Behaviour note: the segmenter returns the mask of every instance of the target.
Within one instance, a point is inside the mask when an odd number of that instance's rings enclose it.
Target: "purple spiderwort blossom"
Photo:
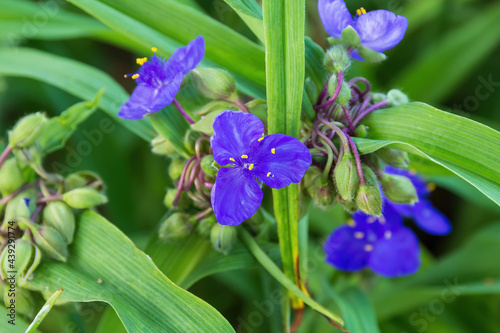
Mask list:
[[[137,86],[126,103],[122,104],[118,116],[125,119],[137,120],[143,118],[146,114],[157,112],[172,103],[181,86],[182,81],[185,75],[194,68],[203,58],[205,51],[204,40],[202,36],[198,36],[186,46],[178,48],[168,60],[163,59],[156,55],[156,48],[151,49],[155,52],[149,61],[145,58],[137,59],[138,64],[142,65],[138,72],[127,75],[135,79]]]
[[[383,52],[396,46],[403,38],[408,26],[408,21],[405,17],[386,10],[378,10],[367,12],[362,8],[357,11],[357,16],[352,17],[343,0],[319,0],[318,5],[319,14],[322,22],[327,33],[333,37],[340,39],[342,36],[342,32],[346,27],[351,26],[356,30],[361,40],[361,45],[369,48],[377,52]],[[363,60],[355,50],[350,56],[358,60]]]
[[[297,139],[287,135],[275,134],[264,136],[264,125],[258,117],[252,114],[235,111],[224,111],[215,118],[213,126],[214,132],[211,138],[211,145],[216,163],[223,166],[218,172],[216,181],[211,193],[211,200],[215,216],[218,222],[223,225],[234,226],[239,224],[253,215],[259,207],[263,197],[261,187],[263,182],[271,188],[278,189],[300,181],[312,162],[310,153],[306,146]]]
[[[384,204],[382,215],[378,217],[368,215],[362,212],[357,212],[352,215],[352,221],[346,225],[340,226],[329,236],[324,246],[327,262],[340,270],[349,271],[358,271],[368,267],[378,274],[390,278],[414,274],[420,268],[420,251],[418,239],[412,231],[403,225],[403,217],[413,217],[417,225],[423,230],[434,235],[445,235],[451,231],[451,226],[447,218],[433,207],[427,198],[429,191],[426,184],[422,178],[405,170],[391,167],[387,167],[385,172],[408,177],[415,186],[420,201],[414,205],[406,204],[396,204],[383,197]]]

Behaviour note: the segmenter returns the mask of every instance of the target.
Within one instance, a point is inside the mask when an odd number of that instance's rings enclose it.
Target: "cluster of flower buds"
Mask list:
[[[4,291],[4,302],[10,302],[8,291],[14,280],[16,284],[16,309],[21,313],[29,316],[33,315],[32,303],[30,292],[24,288],[27,279],[31,278],[42,259],[66,262],[69,255],[68,246],[73,242],[76,226],[75,215],[79,209],[89,209],[108,201],[103,193],[103,181],[97,174],[90,172],[76,172],[66,176],[50,173],[43,168],[42,161],[47,152],[47,138],[51,138],[51,144],[63,145],[67,131],[62,134],[57,132],[60,128],[50,125],[52,119],[48,119],[43,113],[35,113],[20,119],[10,133],[9,143],[0,156],[0,238],[0,275],[2,279],[0,285]],[[16,278],[12,279],[12,272],[16,272]],[[60,138],[60,142],[55,142]]]

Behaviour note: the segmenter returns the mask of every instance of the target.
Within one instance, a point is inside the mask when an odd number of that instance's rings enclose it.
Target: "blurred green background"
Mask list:
[[[372,0],[346,2],[351,11],[363,6],[366,10],[387,9],[409,18],[409,29],[403,41],[394,49],[387,52],[388,60],[378,66],[356,62],[347,77],[361,75],[369,79],[376,91],[384,92],[392,88],[399,88],[409,95],[411,100],[428,103],[436,107],[483,123],[500,131],[500,2],[492,0]],[[151,154],[149,144],[116,123],[111,133],[104,133],[97,144],[92,144],[92,152],[79,157],[75,163],[69,163],[79,142],[89,140],[86,134],[98,128],[101,120],[110,117],[102,112],[97,112],[86,121],[72,138],[65,149],[52,155],[46,164],[48,170],[55,160],[68,167],[67,172],[87,169],[99,173],[107,184],[108,204],[101,208],[103,214],[141,246],[155,229],[165,210],[162,202],[166,187],[171,183],[167,175],[168,160]],[[44,24],[32,31],[27,30],[34,14],[14,17],[2,10],[2,0],[0,0],[0,46],[13,46],[8,32],[28,32],[29,38],[18,40],[18,45],[39,49],[91,65],[109,74],[129,91],[133,89],[134,81],[124,79],[122,74],[136,71],[135,57],[145,55],[132,53],[117,46],[107,28],[73,6],[62,1],[52,1],[59,6],[56,13]],[[433,203],[451,219],[454,228],[453,233],[445,238],[433,237],[417,232],[431,255],[442,256],[461,246],[477,231],[491,224],[500,223],[500,208],[463,182],[433,174],[429,179],[441,185],[432,196]],[[55,87],[29,79],[0,77],[0,132],[4,138],[7,130],[24,114],[42,110],[52,117],[79,100]],[[250,275],[239,272],[229,272],[202,280],[193,287],[193,292],[212,304],[237,327],[239,313],[250,313],[256,305],[241,303],[251,298],[259,279],[270,279],[256,271]],[[444,314],[428,321],[427,332],[489,332],[495,326],[500,333],[500,324],[481,329],[479,323],[485,318],[500,318],[500,296],[465,296],[445,308]],[[208,1],[198,0],[199,9],[255,41],[256,39],[240,18],[222,0]],[[318,245],[335,226],[344,222],[346,217],[339,208],[329,211],[313,210],[310,219],[311,236]],[[317,43],[326,48],[326,35],[317,12],[317,1],[307,1],[307,34]],[[96,28],[89,33],[69,29],[58,20],[62,12],[71,12],[86,18]],[[408,325],[410,311],[382,323],[381,332],[403,332],[401,327],[408,327],[408,332],[418,331],[418,325]],[[484,253],[493,260],[498,260],[495,253]],[[221,289],[225,292],[225,297],[218,297]],[[468,188],[459,195],[457,189]],[[277,285],[268,283],[271,289]],[[40,6],[42,2],[33,2]]]

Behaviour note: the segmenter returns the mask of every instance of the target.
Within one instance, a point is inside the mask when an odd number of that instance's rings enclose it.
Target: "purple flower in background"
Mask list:
[[[312,161],[309,150],[298,139],[282,134],[275,134],[264,136],[264,126],[258,117],[252,114],[234,111],[224,111],[215,118],[213,126],[214,132],[211,138],[211,145],[216,163],[223,166],[218,172],[216,181],[211,193],[211,200],[215,216],[218,222],[223,225],[236,226],[252,216],[259,208],[263,195],[261,188],[263,182],[271,188],[279,189],[301,180]]]
[[[146,114],[156,112],[171,104],[180,88],[184,76],[195,67],[202,60],[205,50],[204,40],[202,36],[198,36],[187,45],[176,50],[168,60],[163,59],[156,55],[156,48],[151,48],[155,52],[149,61],[146,57],[137,59],[138,64],[142,65],[138,72],[126,75],[126,77],[130,76],[136,81],[137,86],[126,103],[122,104],[118,116],[125,119],[137,120],[143,118]]]
[[[366,13],[363,7],[357,11],[357,15],[353,18],[349,12],[343,0],[319,0],[318,5],[319,14],[326,31],[334,38],[342,38],[342,32],[346,27],[351,26],[356,30],[361,40],[361,45],[378,52],[383,52],[396,46],[403,38],[408,26],[408,21],[405,17],[386,10],[377,10]],[[354,59],[363,60],[355,51],[351,55]]]
[[[411,230],[403,225],[403,217],[412,217],[421,230],[434,235],[447,235],[451,230],[451,225],[448,219],[431,204],[427,197],[430,193],[424,179],[409,171],[387,166],[385,172],[409,177],[418,193],[419,201],[413,205],[393,203],[383,196],[383,211],[380,217],[371,216],[361,212],[357,212],[352,215],[353,220],[349,224],[337,228],[329,237],[324,246],[327,262],[340,270],[349,271],[357,271],[368,267],[378,274],[387,277],[397,277],[415,273],[420,265],[420,251],[417,237]]]

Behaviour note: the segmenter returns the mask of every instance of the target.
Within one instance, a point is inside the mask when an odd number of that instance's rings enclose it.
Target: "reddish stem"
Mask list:
[[[0,167],[2,166],[4,162],[7,158],[10,153],[12,152],[13,148],[14,147],[8,146],[7,146],[0,156]]]
[[[187,113],[176,99],[175,100],[174,98],[173,103],[186,120],[191,124],[194,124],[195,122],[193,120]]]
[[[353,124],[353,127],[356,128],[360,121],[366,116],[372,112],[388,105],[388,101],[386,100],[384,100],[373,105],[368,108],[361,113],[359,115],[355,120]]]
[[[179,198],[183,189],[183,184],[186,176],[187,170],[192,162],[194,161],[196,157],[194,156],[193,156],[189,158],[184,167],[182,171],[181,176],[179,180],[179,183],[177,188],[177,192],[174,200],[173,203],[174,206],[177,206]]]
[[[355,144],[350,136],[346,134],[347,139],[348,139],[355,158],[357,168],[360,184],[362,186],[366,185],[366,183],[362,169],[362,167],[359,154],[357,148]]]

